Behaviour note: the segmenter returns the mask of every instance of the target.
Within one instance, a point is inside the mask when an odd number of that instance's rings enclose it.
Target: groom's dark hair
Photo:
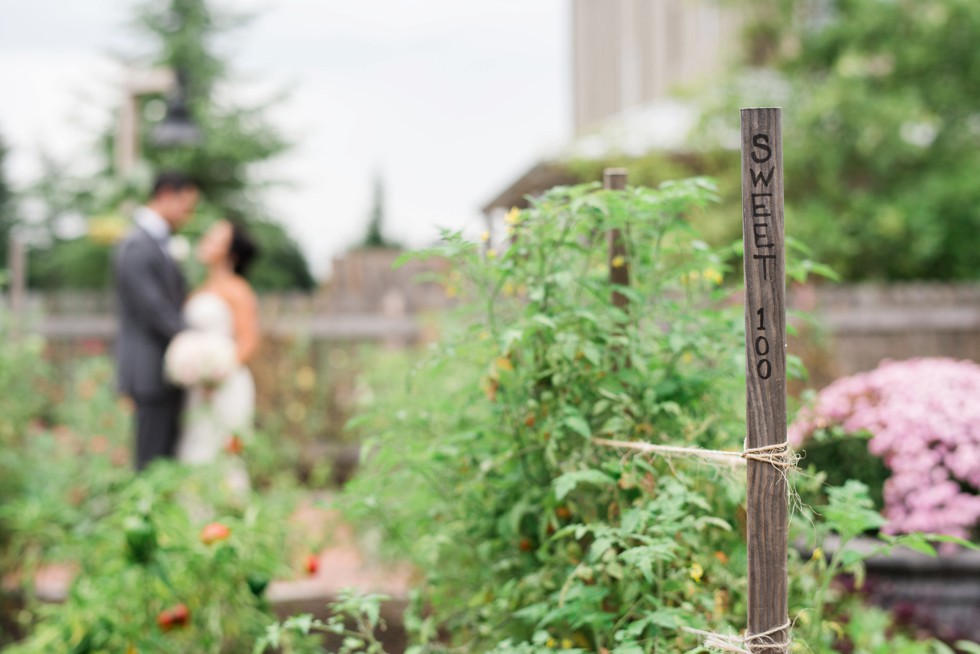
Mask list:
[[[199,185],[193,177],[181,171],[171,170],[160,171],[155,178],[151,193],[152,198],[156,197],[165,190],[176,192],[182,191],[188,188],[199,188]]]
[[[232,236],[229,248],[229,256],[233,264],[234,272],[241,277],[245,277],[248,270],[254,260],[259,254],[259,250],[258,246],[246,229],[241,223],[234,219],[230,219],[229,222],[232,227]]]

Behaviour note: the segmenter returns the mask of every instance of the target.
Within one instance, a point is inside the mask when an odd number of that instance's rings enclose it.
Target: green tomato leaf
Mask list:
[[[563,499],[580,484],[589,484],[599,486],[606,486],[615,484],[615,479],[608,475],[598,470],[584,470],[566,473],[555,479],[553,483],[556,498],[559,500]]]

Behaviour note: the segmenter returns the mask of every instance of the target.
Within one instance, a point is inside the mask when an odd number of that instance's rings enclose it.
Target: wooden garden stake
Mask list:
[[[26,246],[20,235],[15,231],[9,235],[8,250],[8,266],[10,273],[9,300],[10,325],[11,339],[15,340],[19,339],[25,320],[25,308],[27,281]]]
[[[627,313],[629,309],[629,301],[626,295],[616,290],[616,286],[629,286],[629,268],[626,248],[620,229],[614,228],[607,231],[607,241],[609,280],[613,287],[611,298],[613,305]],[[604,172],[604,188],[608,190],[625,190],[627,182],[627,170],[620,168],[606,168]],[[622,363],[626,368],[630,368],[630,361],[628,355]],[[624,334],[626,326],[624,321],[618,331],[620,335]],[[619,354],[621,350],[617,346],[614,351]],[[619,363],[614,363],[614,369],[619,368]]]
[[[629,286],[629,272],[626,247],[620,229],[610,229],[607,234],[608,246],[609,280],[612,285]],[[604,188],[610,190],[622,190],[626,188],[628,174],[626,170],[621,168],[607,168],[604,172]],[[612,296],[614,306],[626,310],[629,302],[626,296],[614,290]]]
[[[785,282],[782,148],[781,137],[781,114],[778,108],[741,109],[741,152],[747,372],[747,432],[746,451],[775,446],[767,455],[778,455],[786,439],[786,344],[784,290]],[[785,470],[767,461],[753,460],[750,456],[747,465],[748,625],[745,643],[750,652],[785,653],[789,651],[788,601],[787,592],[788,498]]]

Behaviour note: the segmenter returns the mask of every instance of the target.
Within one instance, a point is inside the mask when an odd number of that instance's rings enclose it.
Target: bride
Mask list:
[[[252,431],[255,400],[254,380],[246,364],[256,352],[260,340],[256,296],[244,276],[257,253],[257,246],[239,225],[226,220],[217,223],[209,229],[199,243],[197,257],[207,270],[206,280],[192,295],[183,308],[185,321],[189,329],[214,332],[233,340],[238,364],[230,375],[215,388],[192,387],[188,394],[183,428],[178,441],[176,457],[179,461],[198,464],[216,461],[224,451],[236,453]],[[248,484],[244,468],[240,466],[233,485]]]

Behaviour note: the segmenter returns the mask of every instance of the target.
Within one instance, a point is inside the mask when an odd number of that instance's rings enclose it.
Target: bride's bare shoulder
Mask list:
[[[234,305],[252,305],[257,303],[257,297],[251,285],[244,279],[238,276],[233,276],[222,281],[222,287],[220,291],[228,302]]]

